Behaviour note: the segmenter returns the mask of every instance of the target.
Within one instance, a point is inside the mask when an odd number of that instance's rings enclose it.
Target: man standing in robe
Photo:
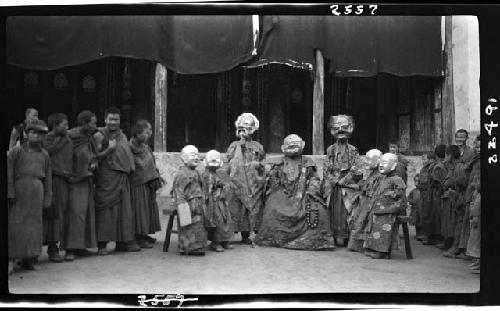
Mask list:
[[[43,141],[43,148],[48,152],[51,159],[52,173],[52,190],[53,194],[52,199],[52,205],[48,213],[44,213],[44,241],[48,246],[48,256],[50,261],[55,262],[62,262],[64,261],[59,252],[58,242],[63,240],[64,232],[65,217],[69,204],[69,185],[68,181],[71,176],[73,161],[73,146],[71,140],[67,134],[68,124],[68,120],[66,115],[62,113],[55,113],[48,116],[49,130],[51,131],[46,135]]]
[[[235,228],[235,232],[241,232],[243,244],[253,244],[250,233],[258,230],[261,221],[263,208],[263,189],[265,185],[265,169],[262,162],[265,156],[263,147],[259,142],[252,140],[252,135],[259,127],[259,121],[252,113],[244,113],[240,115],[235,123],[236,129],[236,136],[240,139],[231,143],[226,153],[229,163],[229,175],[236,187],[234,195],[229,204]]]
[[[129,176],[135,168],[133,155],[127,138],[120,128],[120,112],[118,108],[114,107],[110,107],[105,112],[105,127],[99,128],[94,135],[98,151],[99,164],[96,177],[96,211],[98,249],[99,255],[107,255],[106,245],[110,241],[116,241],[116,251],[139,251],[142,249],[136,244],[135,237],[134,217],[131,202],[131,190],[129,180]]]
[[[423,166],[419,174],[419,179],[421,199],[421,214],[422,234],[419,236],[417,236],[417,240],[422,241],[423,244],[428,242],[432,233],[432,223],[433,219],[432,216],[431,175],[433,168],[436,163],[434,151],[430,151],[422,156]]]
[[[64,261],[73,261],[76,255],[84,256],[89,255],[85,248],[95,248],[97,245],[95,223],[95,205],[94,196],[95,192],[93,180],[94,173],[97,167],[97,160],[96,155],[97,149],[92,135],[96,130],[97,119],[94,113],[85,109],[77,115],[77,126],[68,131],[68,135],[71,140],[73,147],[72,155],[73,159],[72,172],[69,181],[69,204],[68,209],[65,215],[64,235],[61,241],[61,248],[66,250]]]
[[[325,176],[323,180],[323,188],[324,196],[329,205],[332,228],[337,244],[347,245],[349,232],[347,223],[347,219],[352,210],[356,189],[352,189],[348,186],[355,183],[362,179],[363,174],[356,167],[359,154],[357,148],[347,142],[354,129],[354,121],[351,116],[343,115],[331,116],[328,123],[331,133],[336,139],[335,143],[327,148],[327,157],[328,161],[325,170]]]
[[[431,198],[431,214],[432,216],[431,225],[429,229],[429,233],[428,240],[423,243],[425,245],[440,245],[444,239],[441,235],[441,197],[443,193],[443,184],[447,175],[446,168],[444,164],[446,146],[441,144],[435,147],[436,162],[430,174]]]
[[[49,130],[43,121],[38,120],[29,123],[26,128],[27,141],[21,145],[15,146],[8,152],[7,162],[8,199],[9,203],[8,218],[8,241],[9,273],[13,272],[15,260],[21,260],[21,268],[28,270],[39,270],[40,266],[36,264],[38,257],[41,253],[43,239],[42,218],[42,209],[50,207],[52,199],[52,177],[50,156],[42,147],[43,136]]]
[[[348,249],[352,251],[363,252],[363,245],[365,238],[364,230],[367,223],[369,214],[374,200],[373,194],[378,185],[378,183],[381,177],[379,170],[379,162],[382,152],[376,149],[371,149],[366,154],[366,163],[369,174],[367,178],[359,183],[361,191],[355,215],[353,215],[353,223],[351,227],[351,232],[349,238]]]

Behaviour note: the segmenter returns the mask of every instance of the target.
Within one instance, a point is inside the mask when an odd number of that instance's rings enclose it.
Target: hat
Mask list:
[[[43,120],[35,120],[31,122],[30,121],[26,128],[26,131],[33,130],[39,132],[47,133],[48,132],[48,128],[46,124]]]

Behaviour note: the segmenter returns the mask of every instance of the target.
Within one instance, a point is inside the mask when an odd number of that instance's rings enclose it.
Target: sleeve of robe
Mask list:
[[[398,178],[393,178],[391,181],[391,186],[389,190],[380,195],[386,196],[386,198],[390,200],[390,205],[385,205],[383,210],[380,209],[374,212],[378,215],[385,214],[396,214],[400,212],[403,205],[407,201],[406,196],[406,186],[403,180],[398,175]]]
[[[307,178],[309,181],[308,187],[306,191],[306,193],[311,194],[309,195],[319,196],[320,194],[321,185],[321,181],[317,172],[317,170],[316,166],[308,166],[307,168],[306,175],[307,173]]]
[[[189,180],[182,172],[179,172],[175,177],[173,184],[173,190],[172,188],[174,195],[176,204],[178,205],[183,203],[187,203],[187,199],[185,195],[185,190],[190,181]]]
[[[15,166],[21,149],[15,147],[8,152],[7,161],[7,169],[8,177],[7,175],[8,187],[8,198],[16,198],[15,187]]]
[[[49,207],[51,205],[52,201],[52,174],[51,163],[49,155],[46,151],[44,151],[45,157],[45,168],[44,189],[44,202],[43,206],[45,207]]]

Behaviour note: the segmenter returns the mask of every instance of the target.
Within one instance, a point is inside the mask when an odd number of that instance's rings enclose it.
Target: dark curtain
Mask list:
[[[248,16],[75,16],[71,17],[55,16],[49,17],[38,16],[34,17],[8,17],[7,22],[7,63],[21,67],[36,70],[52,70],[67,66],[71,66],[110,56],[119,56],[156,61],[162,63],[168,68],[178,73],[191,74],[212,73],[226,71],[250,59],[253,48],[252,17]]]
[[[372,76],[382,72],[402,76],[422,75],[429,76],[443,76],[441,34],[441,16],[375,16],[338,17],[334,16],[264,16],[259,58],[252,66],[276,62],[293,65],[304,68],[308,68],[308,64],[314,64],[314,49],[320,49],[324,57],[330,60],[330,72],[338,76]]]

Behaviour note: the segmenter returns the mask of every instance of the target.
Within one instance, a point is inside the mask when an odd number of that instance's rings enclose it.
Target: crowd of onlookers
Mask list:
[[[442,250],[445,257],[471,260],[470,268],[473,273],[480,273],[480,232],[481,223],[480,219],[481,207],[480,174],[480,135],[474,139],[474,148],[467,147],[468,131],[461,129],[455,133],[455,145],[438,145],[433,152],[429,152],[423,156],[423,166],[419,173],[414,177],[415,187],[408,196],[408,200],[412,208],[412,216],[416,230],[416,239],[426,245],[433,245]]]

